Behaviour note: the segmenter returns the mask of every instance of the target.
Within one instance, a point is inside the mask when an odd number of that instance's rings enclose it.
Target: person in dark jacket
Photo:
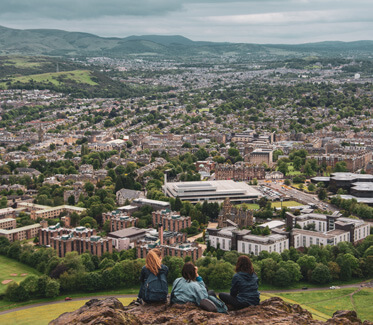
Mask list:
[[[147,301],[145,297],[145,284],[150,274],[152,273],[157,276],[162,273],[164,274],[167,279],[168,271],[168,267],[162,264],[161,253],[160,249],[153,249],[148,252],[146,259],[146,265],[142,268],[140,276],[140,282],[141,284],[137,300],[138,303],[141,303],[143,301],[150,303],[150,301]]]
[[[233,276],[230,294],[226,293],[220,293],[219,298],[226,304],[231,306],[235,309],[241,309],[253,305],[258,305],[260,301],[260,293],[258,290],[258,278],[255,272],[251,261],[249,257],[243,255],[238,258],[236,266],[236,274]]]

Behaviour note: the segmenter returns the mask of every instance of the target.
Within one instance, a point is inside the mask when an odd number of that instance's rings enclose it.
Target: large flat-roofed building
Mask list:
[[[141,206],[149,205],[155,210],[170,209],[170,203],[168,202],[156,200],[147,199],[143,198],[137,198],[139,199],[134,199],[131,203],[131,205],[142,207]]]
[[[8,230],[2,229],[0,229],[0,237],[6,237],[11,242],[18,240],[20,241],[34,238],[38,233],[39,228],[41,228],[41,226],[38,222],[37,224],[30,225],[18,228]]]
[[[142,229],[135,227],[132,227],[128,228],[108,233],[108,238],[112,238],[112,245],[119,251],[123,250],[128,249],[131,247],[135,246],[136,242],[145,238],[147,231],[147,229]]]
[[[226,198],[228,198],[233,202],[247,202],[257,200],[261,195],[261,193],[252,187],[243,182],[235,182],[231,180],[220,180],[218,181],[203,181],[166,183],[163,187],[164,192],[167,196],[175,198],[178,197],[182,200],[186,200],[194,203],[205,200],[210,201],[222,201]]]
[[[291,245],[295,248],[301,248],[308,247],[312,245],[336,245],[340,242],[346,241],[349,242],[350,240],[350,234],[348,231],[344,231],[339,229],[337,229],[322,233],[323,232],[317,232],[309,230],[297,229],[293,229],[291,236]]]

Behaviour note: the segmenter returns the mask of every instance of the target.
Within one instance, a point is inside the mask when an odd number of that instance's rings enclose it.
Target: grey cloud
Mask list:
[[[182,9],[183,0],[33,0],[1,0],[0,5],[0,17],[5,16],[21,14],[27,14],[36,17],[41,17],[59,19],[78,19],[95,18],[105,16],[150,16],[163,15],[173,11]]]

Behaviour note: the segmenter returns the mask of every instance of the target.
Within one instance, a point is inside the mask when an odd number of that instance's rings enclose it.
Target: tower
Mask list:
[[[44,141],[44,132],[42,128],[41,123],[39,125],[38,135],[38,139],[39,143]]]

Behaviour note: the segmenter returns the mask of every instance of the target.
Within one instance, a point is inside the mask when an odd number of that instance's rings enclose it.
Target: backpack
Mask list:
[[[150,273],[145,283],[144,288],[145,286],[144,295],[144,301],[147,302],[156,302],[165,301],[167,300],[168,288],[168,284],[167,279],[165,273],[161,272],[159,272],[157,276],[150,272]]]

